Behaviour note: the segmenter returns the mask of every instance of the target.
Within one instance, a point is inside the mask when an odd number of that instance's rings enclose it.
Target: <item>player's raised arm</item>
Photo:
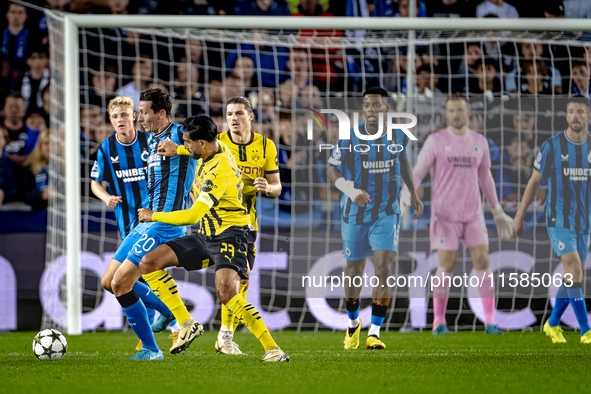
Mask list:
[[[158,144],[158,156],[173,157],[178,155],[191,156],[190,152],[182,145],[179,145],[171,141],[163,141]]]
[[[152,212],[151,210],[142,208],[138,210],[138,218],[140,222],[157,222],[180,226],[190,225],[198,223],[209,211],[214,204],[210,196],[210,199],[207,193],[202,193],[199,200],[196,201],[190,209],[170,212]]]
[[[142,222],[158,222],[180,226],[196,224],[209,212],[211,208],[218,205],[221,198],[229,187],[226,174],[221,166],[215,172],[206,173],[199,186],[197,199],[191,208],[186,210],[180,210],[169,212],[154,212],[143,208],[138,210],[138,219]],[[204,117],[198,117],[196,118],[188,118],[184,124],[183,139],[186,149],[192,156],[196,160],[202,159],[203,162],[221,152],[221,147],[218,143],[217,138],[207,133],[208,129],[202,123],[214,122],[210,119],[206,120],[199,119]],[[186,123],[191,119],[190,126]]]
[[[212,207],[217,206],[221,197],[229,187],[223,174],[209,174],[204,178],[202,189],[197,199],[191,208],[186,210],[181,210],[169,212],[153,212],[148,209],[138,209],[138,219],[142,222],[157,222],[181,226],[196,224],[209,212]]]

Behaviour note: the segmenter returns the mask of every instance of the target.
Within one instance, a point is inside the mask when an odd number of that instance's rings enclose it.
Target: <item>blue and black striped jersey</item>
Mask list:
[[[122,197],[122,202],[116,205],[114,209],[121,236],[124,239],[138,223],[137,214],[138,209],[148,207],[148,198],[146,176],[146,168],[148,157],[148,137],[146,133],[136,130],[136,138],[131,144],[122,144],[117,138],[117,134],[113,135],[101,143],[97,152],[97,158],[92,169],[91,176],[95,181],[108,181],[110,194]]]
[[[147,186],[149,201],[149,209],[155,212],[169,212],[184,209],[186,206],[184,202],[190,190],[194,177],[197,161],[190,156],[177,155],[171,158],[157,155],[157,148],[159,143],[163,141],[170,141],[183,146],[183,132],[182,125],[171,123],[165,130],[158,134],[151,134],[148,139],[149,153],[147,175],[148,175]]]
[[[536,170],[548,180],[548,195],[546,201],[546,223],[548,227],[556,227],[574,230],[578,234],[590,234],[589,217],[589,209],[591,194],[589,177],[591,173],[590,165],[591,159],[591,139],[588,135],[585,141],[581,143],[574,143],[567,138],[565,130],[546,141],[542,146],[534,163]]]
[[[350,134],[350,140],[339,140],[333,151],[327,163],[336,167],[347,181],[354,181],[354,188],[365,190],[371,196],[371,201],[363,207],[359,207],[347,196],[343,194],[340,200],[340,210],[342,218],[346,223],[357,224],[367,223],[386,216],[400,213],[399,204],[399,197],[402,186],[400,174],[399,158],[406,158],[406,148],[409,138],[400,130],[396,129],[392,136],[392,141],[388,140],[386,135],[375,140],[370,141],[360,140],[351,127]],[[366,130],[364,121],[357,126],[360,133],[369,134]]]

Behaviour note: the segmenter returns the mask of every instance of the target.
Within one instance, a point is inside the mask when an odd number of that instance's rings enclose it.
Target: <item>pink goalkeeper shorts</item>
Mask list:
[[[459,242],[461,239],[466,249],[474,246],[489,245],[488,233],[483,213],[476,220],[469,222],[462,222],[448,221],[443,218],[432,215],[430,229],[430,241],[431,249],[436,250],[456,251],[459,246]]]

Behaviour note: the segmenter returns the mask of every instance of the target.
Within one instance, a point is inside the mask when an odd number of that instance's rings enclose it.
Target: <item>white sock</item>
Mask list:
[[[373,335],[379,338],[381,326],[371,324],[368,334],[368,336],[372,336]]]
[[[233,325],[229,326],[222,324],[221,327],[220,331],[223,332],[227,332],[229,331],[232,335],[233,333]]]
[[[169,325],[168,329],[172,332],[176,332],[178,331],[180,327],[179,326],[178,321],[175,320],[175,321],[174,325]]]
[[[361,319],[357,318],[353,320],[349,319],[348,327],[351,328],[355,328],[360,325],[360,320]]]

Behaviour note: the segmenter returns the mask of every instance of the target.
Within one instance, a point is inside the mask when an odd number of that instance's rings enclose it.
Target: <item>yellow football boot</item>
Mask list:
[[[587,331],[584,335],[581,336],[580,341],[581,344],[591,344],[591,331]]]
[[[547,336],[551,337],[553,343],[565,343],[567,342],[563,335],[562,330],[560,326],[550,327],[548,320],[544,325],[543,329],[544,333],[546,333]],[[583,342],[583,337],[581,337],[581,342]],[[591,340],[591,335],[589,338],[590,342]]]
[[[142,342],[139,338],[138,341],[138,342],[135,349],[135,352],[137,352],[141,351],[143,347]]]
[[[352,333],[350,332],[351,328],[347,328],[346,335],[344,341],[344,349],[350,350],[353,349],[357,349],[359,346],[359,341],[360,333],[362,325],[361,319],[360,318],[360,323],[357,327]]]
[[[366,348],[369,349],[385,349],[386,345],[377,337],[372,335],[367,338],[366,344]]]

